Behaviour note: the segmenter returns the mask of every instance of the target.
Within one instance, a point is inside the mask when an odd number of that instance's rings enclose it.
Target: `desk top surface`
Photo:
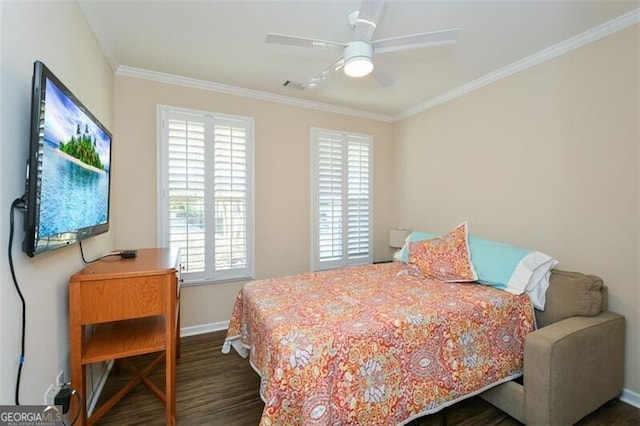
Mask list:
[[[137,256],[134,258],[122,258],[119,256],[107,257],[86,266],[81,270],[71,276],[70,281],[83,281],[132,276],[164,274],[177,271],[179,267],[180,253],[180,249],[164,248],[146,248],[137,250]]]

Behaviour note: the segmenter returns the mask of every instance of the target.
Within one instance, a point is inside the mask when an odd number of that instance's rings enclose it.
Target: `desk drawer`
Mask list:
[[[175,276],[169,275],[152,275],[135,278],[135,280],[125,278],[84,282],[80,286],[82,300],[81,313],[81,324],[97,323],[156,315],[160,315],[166,312],[167,291],[174,292]]]

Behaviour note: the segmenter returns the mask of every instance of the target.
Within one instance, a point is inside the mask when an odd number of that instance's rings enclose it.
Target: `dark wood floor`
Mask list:
[[[259,378],[247,361],[232,351],[227,356],[220,352],[226,332],[216,332],[181,339],[182,350],[177,369],[177,424],[182,425],[200,425],[249,426],[258,424],[263,408],[263,404],[258,394]],[[165,407],[144,385],[140,384],[100,420],[99,425],[164,425]],[[447,425],[519,425],[521,424],[478,397],[474,397],[446,409]],[[608,425],[640,426],[640,409],[621,402],[602,407],[580,422],[579,426]],[[130,376],[126,369],[115,367],[105,386],[101,400],[113,394]],[[426,426],[443,425],[443,415],[439,413],[421,418],[411,425]],[[151,379],[164,389],[163,368],[159,368]],[[135,361],[142,365],[148,358],[139,356]]]

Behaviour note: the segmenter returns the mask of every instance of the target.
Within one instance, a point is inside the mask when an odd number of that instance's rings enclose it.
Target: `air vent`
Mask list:
[[[284,88],[285,87],[291,88],[293,89],[304,90],[305,88],[305,86],[301,83],[296,82],[288,80],[283,83]]]

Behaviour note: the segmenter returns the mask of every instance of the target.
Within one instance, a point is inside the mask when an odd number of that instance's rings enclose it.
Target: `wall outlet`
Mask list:
[[[55,397],[59,391],[60,389],[58,386],[51,384],[47,390],[44,395],[44,405],[54,405],[55,401]]]
[[[64,372],[65,371],[61,370],[56,377],[54,384],[50,385],[46,391],[44,395],[44,405],[54,405],[55,397],[65,383],[64,380]]]

